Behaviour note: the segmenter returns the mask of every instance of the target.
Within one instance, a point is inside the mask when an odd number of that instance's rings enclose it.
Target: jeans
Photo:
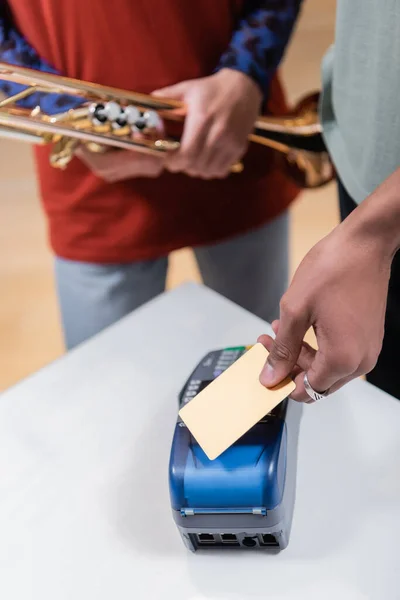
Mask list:
[[[168,256],[153,260],[139,261],[127,264],[95,264],[56,258],[55,265],[56,280],[65,344],[68,350],[85,341],[164,291],[168,265]],[[229,299],[263,319],[270,322],[279,316],[279,302],[288,285],[288,239],[289,219],[287,212],[259,229],[216,244],[193,249],[204,284]]]
[[[367,380],[371,383],[399,399],[400,399],[400,356],[399,352],[400,336],[400,252],[398,251],[393,260],[391,272],[385,321],[385,331],[382,350],[376,366],[371,373],[367,376]],[[338,183],[341,218],[343,220],[358,206],[349,195],[341,182]]]

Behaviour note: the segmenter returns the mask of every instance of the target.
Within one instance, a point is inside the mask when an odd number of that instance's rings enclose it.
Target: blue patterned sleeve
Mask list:
[[[57,74],[57,71],[45,61],[39,57],[37,53],[27,42],[14,26],[11,13],[3,1],[0,10],[0,61],[13,65],[26,67],[48,73]],[[29,108],[34,108],[39,105],[45,114],[54,114],[74,108],[82,104],[82,99],[64,94],[45,94],[37,92],[25,99],[18,102],[18,106]],[[17,93],[23,90],[24,86],[16,83],[0,80],[0,92],[8,97]]]
[[[221,57],[217,70],[228,68],[243,72],[254,80],[262,90],[264,97],[268,97],[269,84],[283,56],[301,8],[302,0],[250,0],[245,3],[245,11],[232,38],[229,48]]]

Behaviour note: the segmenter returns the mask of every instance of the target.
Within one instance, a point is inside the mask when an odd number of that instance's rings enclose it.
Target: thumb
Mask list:
[[[281,314],[278,331],[272,346],[266,363],[260,376],[260,382],[266,387],[273,387],[277,385],[291,374],[297,363],[302,347],[303,340],[308,328],[308,325],[304,318],[287,317],[283,314]]]
[[[183,100],[188,86],[188,82],[180,82],[180,83],[162,88],[157,90],[153,91],[151,95],[157,97],[161,97],[166,99],[179,100]]]

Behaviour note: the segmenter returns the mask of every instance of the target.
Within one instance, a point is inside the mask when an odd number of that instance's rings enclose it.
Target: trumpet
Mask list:
[[[185,116],[185,108],[182,103],[169,99],[165,99],[37,71],[0,62],[0,80],[22,84],[23,90],[0,101],[0,137],[8,137],[33,144],[53,144],[50,160],[53,167],[65,169],[73,157],[78,145],[83,144],[92,152],[103,152],[110,148],[132,150],[151,155],[159,155],[177,151],[180,146],[179,126],[181,131]],[[283,117],[263,116],[258,118],[249,137],[249,142],[259,144],[275,150],[282,156],[288,173],[300,188],[315,188],[327,184],[333,179],[334,169],[322,137],[322,130],[318,115],[319,92],[308,95],[298,103],[292,113]],[[64,95],[73,100],[77,107],[65,109],[53,114],[45,114],[39,104],[33,108],[23,108],[17,103],[38,93]],[[240,172],[243,168],[242,162],[232,166],[232,172]]]

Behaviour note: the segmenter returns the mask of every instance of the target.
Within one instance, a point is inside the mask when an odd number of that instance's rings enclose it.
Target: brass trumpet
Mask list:
[[[78,145],[85,144],[91,151],[101,152],[110,147],[137,151],[152,155],[177,151],[180,147],[179,136],[171,134],[175,127],[184,121],[184,106],[175,100],[155,98],[151,96],[45,73],[0,62],[0,79],[24,85],[23,90],[0,101],[0,137],[9,137],[34,144],[54,144],[50,160],[54,167],[65,168],[71,160]],[[301,188],[317,188],[332,180],[334,171],[322,137],[321,126],[318,116],[318,92],[303,99],[291,114],[283,117],[261,117],[256,121],[253,132],[249,136],[249,141],[272,148],[282,155],[290,175]],[[78,107],[52,114],[45,114],[38,105],[33,109],[21,108],[16,103],[38,92],[42,94],[61,94],[81,100]],[[233,165],[232,170],[238,172],[243,168],[241,164]]]

